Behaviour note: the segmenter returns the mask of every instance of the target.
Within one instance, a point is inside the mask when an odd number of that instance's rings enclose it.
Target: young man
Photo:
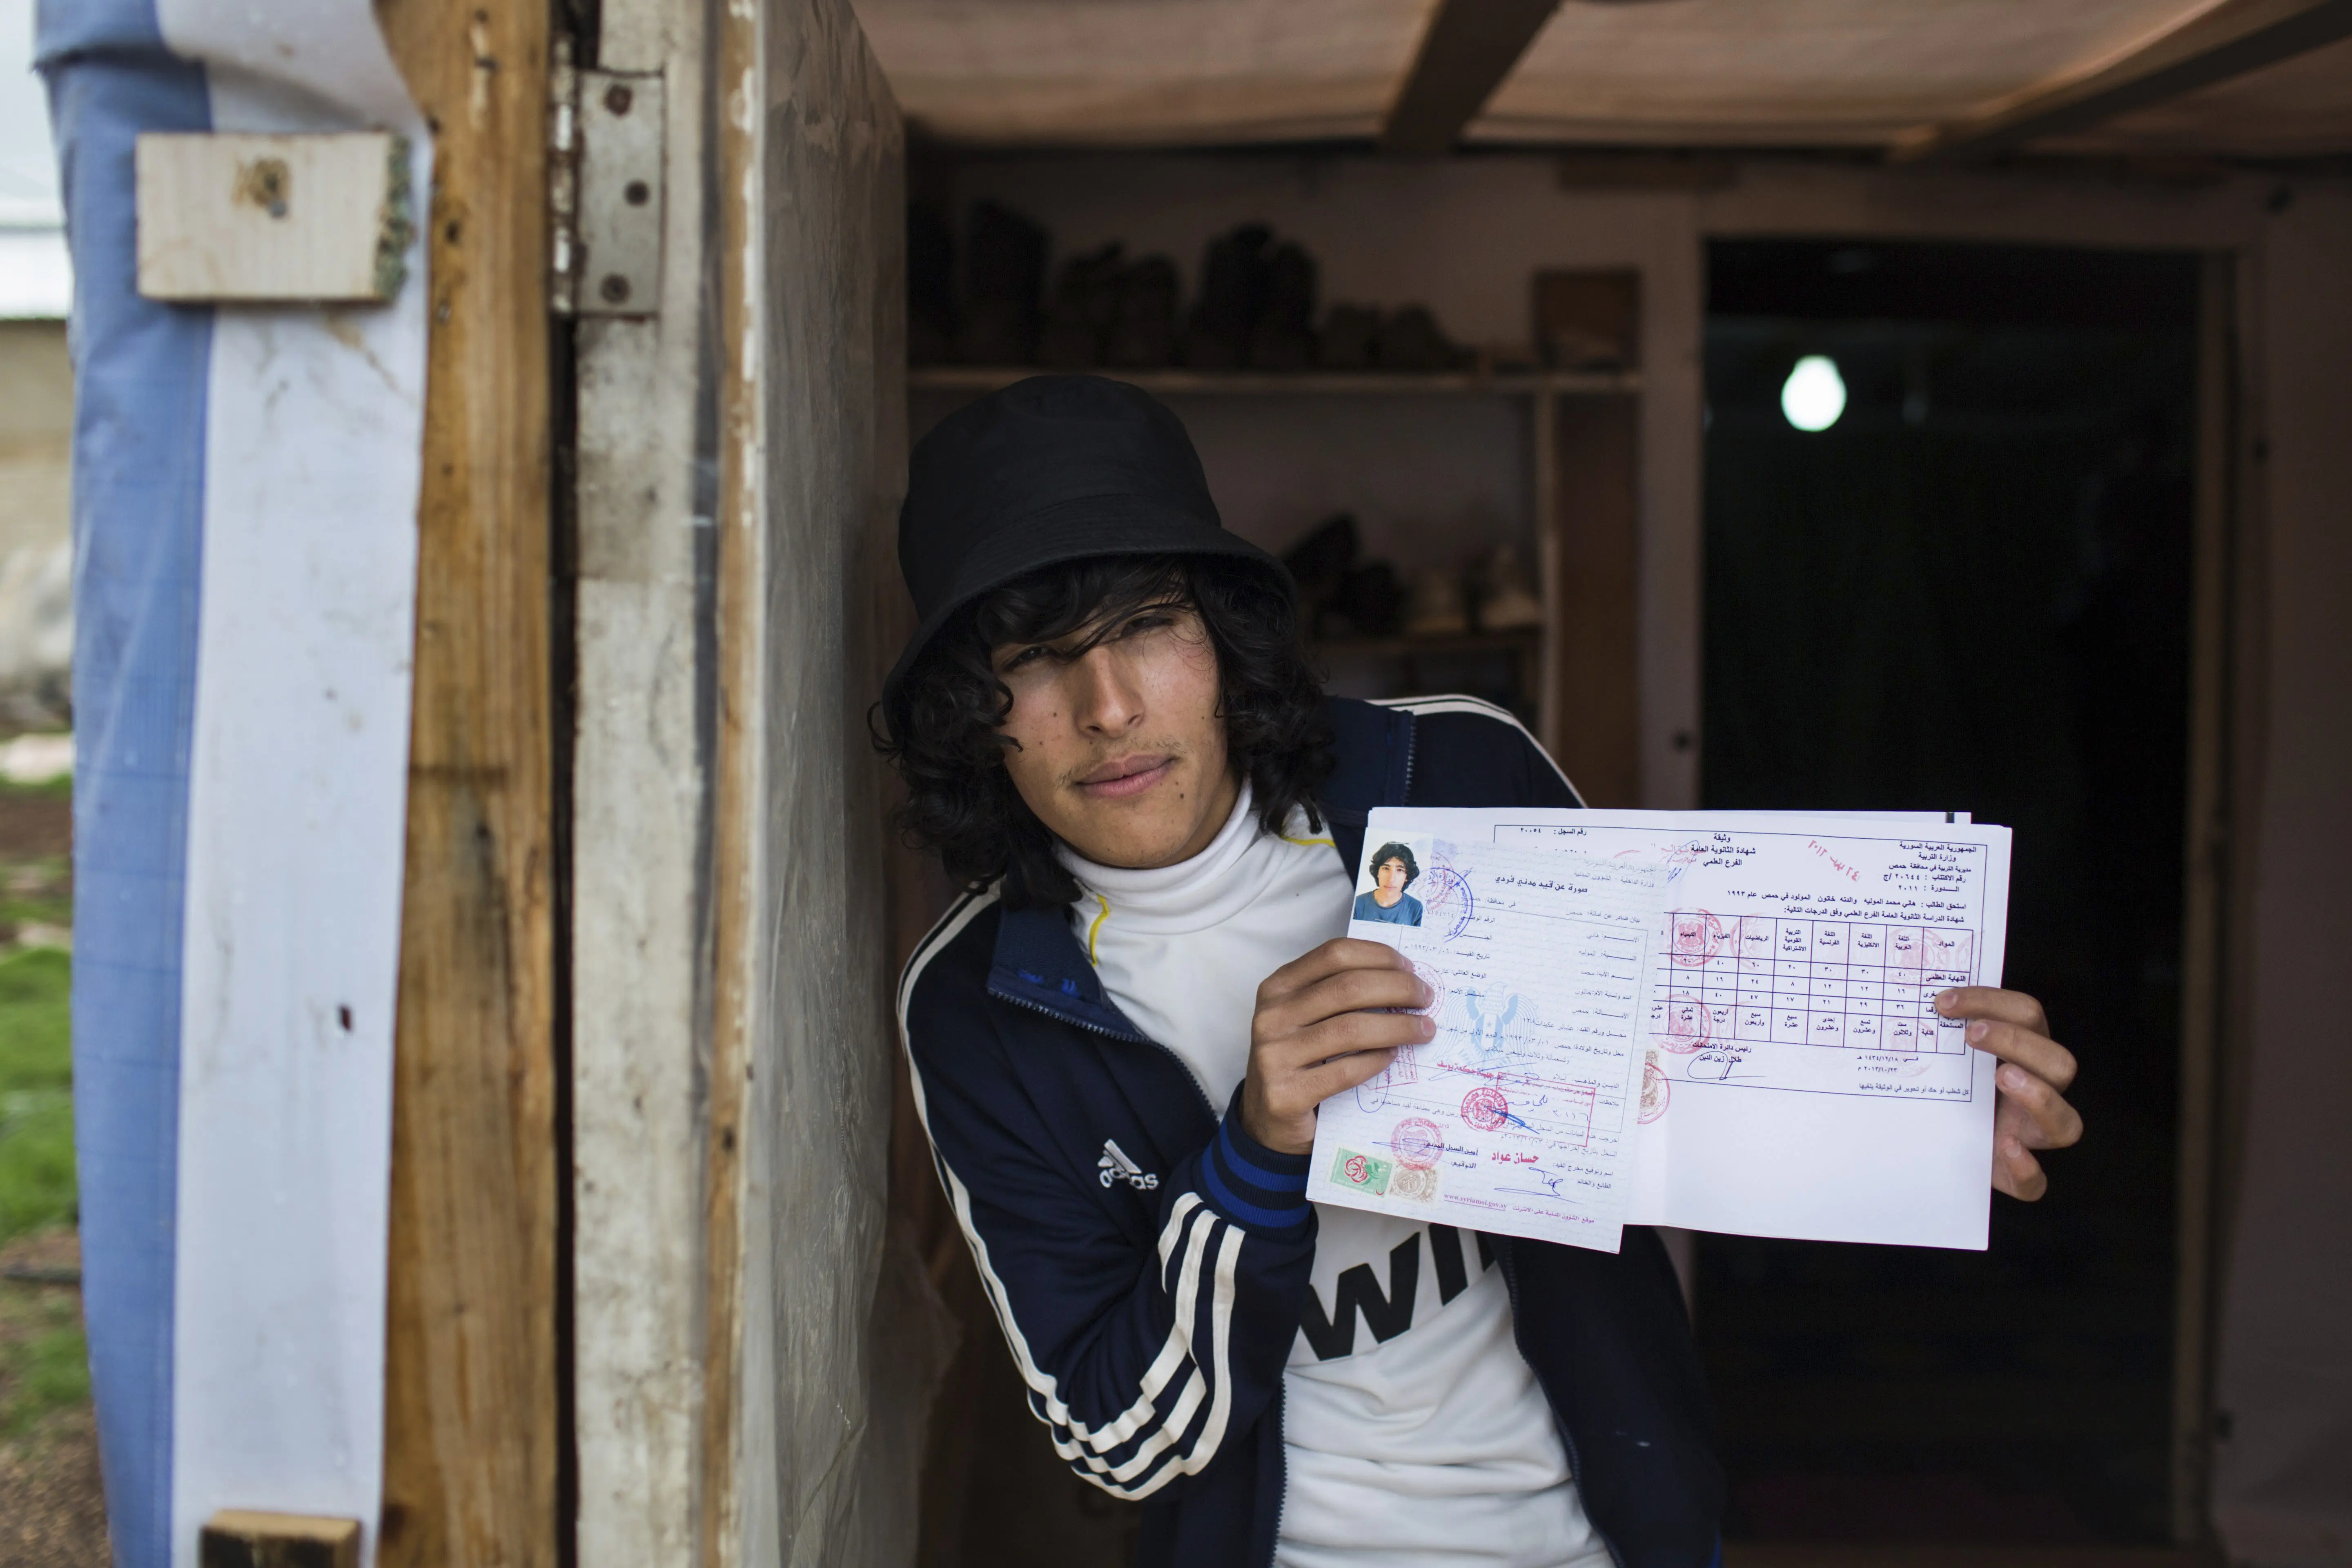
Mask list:
[[[1314,1205],[1304,1198],[1318,1106],[1433,1034],[1425,987],[1388,947],[1344,939],[1367,814],[1375,805],[1579,805],[1569,782],[1507,714],[1465,698],[1371,703],[1324,699],[1299,647],[1291,584],[1276,562],[1223,530],[1181,425],[1140,391],[1091,376],[1029,380],[959,411],[917,447],[898,552],[922,622],[885,688],[887,745],[909,789],[905,825],[968,890],[916,950],[899,989],[900,1021],[937,1164],[1038,1416],[1077,1474],[1144,1507],[1145,1564],[1489,1564],[1699,1568],[1716,1559],[1723,1478],[1708,1449],[1706,1398],[1673,1271],[1654,1233],[1631,1227],[1614,1256]],[[2074,1069],[2028,996],[1965,989],[1942,1005],[2005,1064],[1993,1182],[2028,1198],[2044,1184],[2030,1149],[2071,1143],[2080,1125],[2060,1095]]]
[[[1408,845],[1389,842],[1375,851],[1372,868],[1376,887],[1357,897],[1352,907],[1352,920],[1419,927],[1423,915],[1423,904],[1405,891],[1418,875],[1417,864]]]

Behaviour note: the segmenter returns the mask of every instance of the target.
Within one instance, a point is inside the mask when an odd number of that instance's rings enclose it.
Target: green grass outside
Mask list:
[[[0,1245],[25,1234],[72,1222],[76,1215],[69,1032],[70,956],[58,949],[28,949],[0,958]]]
[[[0,870],[0,922],[14,930],[37,925],[69,930],[73,910],[66,863],[60,858],[17,863]]]
[[[28,784],[0,778],[0,795],[41,798],[70,799],[72,792],[72,775],[68,773],[48,780]]]
[[[58,949],[37,947],[0,957],[0,1246],[19,1237],[72,1223],[77,1217],[69,1041],[69,954]],[[65,1291],[7,1281],[0,1284],[0,1439],[24,1436],[48,1413],[79,1405],[89,1398],[86,1350],[75,1297]],[[21,912],[15,918],[63,925],[70,911],[62,906]],[[0,911],[24,900],[0,900]]]
[[[0,1286],[0,1439],[24,1436],[48,1413],[85,1404],[90,1398],[87,1352],[77,1300],[70,1291],[11,1285]]]

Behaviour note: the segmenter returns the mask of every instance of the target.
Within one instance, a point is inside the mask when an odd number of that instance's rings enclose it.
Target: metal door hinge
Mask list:
[[[661,74],[609,72],[574,68],[567,40],[558,40],[551,79],[550,140],[551,244],[551,303],[556,314],[648,317],[659,312],[663,238],[666,100]]]

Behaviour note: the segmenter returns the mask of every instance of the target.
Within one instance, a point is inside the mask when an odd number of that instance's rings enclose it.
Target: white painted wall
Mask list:
[[[1552,160],[1535,156],[1404,162],[1361,158],[1232,155],[1123,158],[1070,156],[980,160],[958,166],[957,205],[993,196],[1046,226],[1059,258],[1120,239],[1132,256],[1164,251],[1177,261],[1190,301],[1207,239],[1245,220],[1265,220],[1318,260],[1321,301],[1428,305],[1455,342],[1527,349],[1532,339],[1532,274],[1541,267],[1635,268],[1643,277],[1642,736],[1644,805],[1675,808],[1696,804],[1697,751],[1674,742],[1698,730],[1699,389],[1703,266],[1694,199],[1685,192],[1571,193],[1559,187]],[[1439,408],[1436,399],[1182,399],[1181,405],[1230,527],[1278,549],[1330,510],[1357,510],[1368,550],[1409,564],[1483,557],[1498,539],[1533,540],[1526,408],[1501,398]]]
[[[70,430],[73,395],[64,321],[0,321],[0,555],[21,547],[52,545],[69,534]]]

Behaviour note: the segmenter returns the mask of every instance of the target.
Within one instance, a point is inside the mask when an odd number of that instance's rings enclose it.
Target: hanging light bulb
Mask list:
[[[1830,428],[1841,417],[1847,401],[1846,387],[1834,362],[1826,355],[1806,355],[1797,362],[1783,385],[1780,401],[1784,415],[1790,425],[1801,431],[1818,432]]]

